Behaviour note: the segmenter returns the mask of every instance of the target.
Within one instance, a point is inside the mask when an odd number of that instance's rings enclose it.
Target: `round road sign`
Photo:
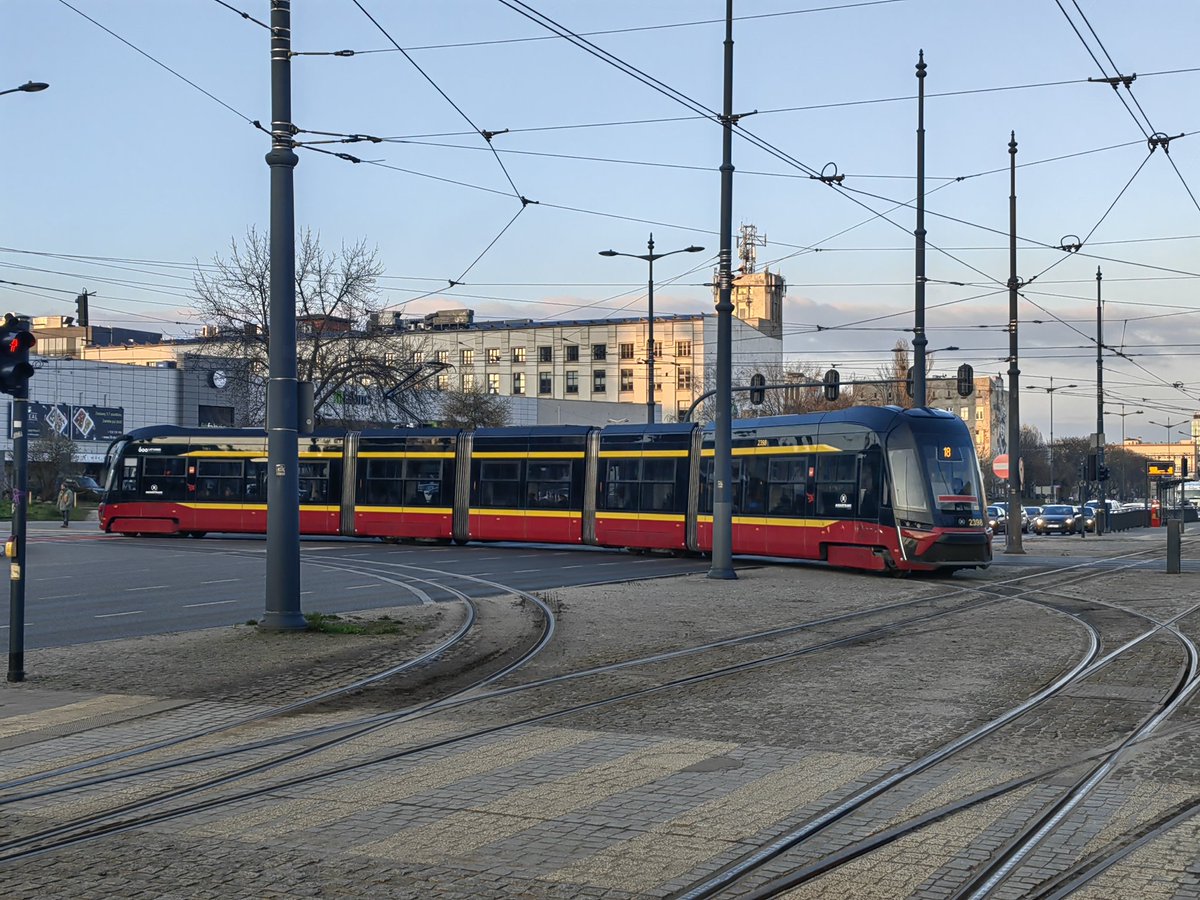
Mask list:
[[[996,476],[1001,479],[1007,479],[1009,476],[1009,456],[1006,454],[998,454],[993,461],[993,471]]]

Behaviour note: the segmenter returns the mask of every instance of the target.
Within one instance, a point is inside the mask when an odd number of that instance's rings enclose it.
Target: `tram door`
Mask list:
[[[767,553],[768,458],[764,455],[747,455],[733,459],[733,553],[760,555]]]
[[[855,511],[858,521],[858,541],[862,544],[870,546],[882,545],[881,530],[879,523],[883,481],[882,457],[878,448],[872,448],[859,456],[858,485],[855,507]]]
[[[813,521],[815,471],[813,467],[813,457],[808,454],[790,454],[770,458],[768,470],[768,520],[766,552],[770,555],[793,557],[807,557],[817,555],[817,543]]]

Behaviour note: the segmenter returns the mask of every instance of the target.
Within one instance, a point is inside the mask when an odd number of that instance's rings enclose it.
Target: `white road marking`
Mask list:
[[[230,598],[229,600],[214,601],[190,604],[185,604],[182,608],[193,608],[226,604],[237,602]]]
[[[125,589],[128,592],[144,591],[148,590],[167,589],[169,585],[151,585],[153,586],[140,587]]]
[[[77,594],[73,594],[71,595],[57,595],[46,597],[40,597],[36,599],[45,601],[49,600],[66,599],[76,598],[83,595]]]
[[[6,624],[4,625],[0,625],[0,630],[4,630],[10,628],[10,626]],[[28,627],[33,623],[29,622],[25,622],[22,624],[26,627]]]
[[[342,589],[345,590],[352,590],[363,589],[370,588],[378,586],[374,584],[365,584],[361,585],[349,586]]]
[[[519,574],[532,572],[536,572],[543,571],[539,568],[531,568],[529,569],[519,570],[515,570],[510,574]]]
[[[558,567],[561,569],[574,569],[586,567],[580,563],[579,565],[574,565],[564,566]]]
[[[65,575],[63,576],[47,576],[31,579],[33,581],[39,582],[43,581],[62,580],[77,577],[74,575]]]
[[[227,579],[223,579],[206,581],[201,582],[202,585],[207,585],[225,583],[229,583],[239,581],[240,579],[231,578]]]
[[[120,617],[141,614],[145,611],[139,610],[131,611],[108,614],[103,614],[95,615],[94,618],[101,618]]]

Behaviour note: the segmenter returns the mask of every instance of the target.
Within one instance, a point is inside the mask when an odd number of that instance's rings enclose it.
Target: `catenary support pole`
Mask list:
[[[926,67],[922,49],[916,69],[918,84],[917,173],[916,194],[915,263],[915,304],[913,349],[914,353],[913,376],[913,402],[916,407],[928,406],[926,385],[927,367],[927,340],[925,322],[926,280],[925,180],[925,143],[924,110]]]
[[[1009,248],[1010,274],[1008,282],[1009,294],[1009,382],[1008,429],[1009,471],[1007,496],[1009,525],[1006,529],[1006,554],[1023,554],[1022,534],[1019,527],[1021,502],[1020,485],[1020,444],[1018,330],[1018,294],[1021,283],[1017,276],[1016,187],[1016,164],[1017,144],[1014,131],[1010,137],[1009,149],[1010,159],[1010,238]]]
[[[1104,461],[1103,364],[1102,352],[1103,348],[1102,276],[1101,270],[1098,266],[1096,276],[1097,304],[1097,335],[1096,339],[1097,397],[1096,447],[1097,461],[1097,497],[1099,501],[1096,514],[1096,535],[1103,534],[1104,522],[1108,512],[1104,488],[1106,482],[1099,480]]]
[[[716,400],[717,404],[714,447],[712,551],[709,578],[722,579],[737,578],[732,563],[732,301],[732,274],[731,270],[733,165],[731,161],[733,117],[733,0],[726,0],[726,35],[724,43],[724,80],[720,215],[720,239],[718,271]]]
[[[653,234],[651,233],[647,242],[648,251],[647,255],[648,267],[648,335],[647,358],[647,424],[651,425],[655,424],[655,352],[654,329],[654,285],[653,264],[655,260]]]
[[[290,35],[290,0],[271,0],[272,147],[265,159],[270,168],[270,239],[269,344],[267,408],[268,469],[267,478],[268,502],[265,615],[259,627],[269,630],[297,630],[307,627],[300,606],[298,433],[297,424],[297,366],[296,362],[294,172],[298,160],[293,150],[294,128],[291,121]]]

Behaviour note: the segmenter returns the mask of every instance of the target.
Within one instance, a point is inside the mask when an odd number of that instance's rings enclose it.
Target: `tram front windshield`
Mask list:
[[[950,443],[924,443],[920,445],[924,466],[927,472],[935,508],[942,513],[981,516],[983,506],[979,482],[979,470],[973,448]]]
[[[918,437],[915,448],[902,446],[890,447],[888,453],[894,492],[893,503],[898,520],[919,525],[937,524],[962,526],[981,525],[983,505],[978,464],[972,447],[966,443]]]
[[[121,462],[126,444],[126,440],[118,440],[111,444],[106,453],[101,481],[102,491],[111,492],[118,490],[120,486],[119,480],[122,466]]]

